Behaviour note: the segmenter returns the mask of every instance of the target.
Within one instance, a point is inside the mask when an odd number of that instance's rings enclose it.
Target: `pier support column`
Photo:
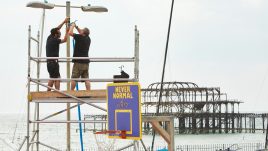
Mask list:
[[[244,116],[244,125],[245,131],[247,134],[247,118],[248,117]]]
[[[229,104],[225,103],[225,120],[224,118],[225,122],[225,133],[228,133],[228,122],[229,124],[228,119],[228,105]]]
[[[249,133],[252,133],[252,117],[249,117]]]
[[[200,126],[199,131],[200,133],[204,133],[204,127],[203,123],[204,125],[203,118],[203,113],[200,117]]]
[[[255,133],[256,128],[255,115],[253,118],[253,133]]]
[[[192,119],[192,134],[196,134],[197,132],[196,133],[197,124],[196,126],[197,122],[196,124],[196,118],[194,116]]]
[[[265,133],[265,119],[263,114],[262,116],[262,125],[263,133]]]
[[[212,123],[212,133],[216,133],[216,123],[215,125],[216,121],[215,115],[216,111],[216,108],[214,103],[213,105],[213,110]],[[214,94],[213,95],[214,97]]]
[[[218,122],[219,132],[221,135],[222,131],[222,119],[221,114],[222,116],[221,108],[222,110],[222,104],[220,104],[219,107],[219,111]]]
[[[242,126],[243,117],[240,116],[240,133],[242,133],[242,132],[243,124]]]
[[[185,133],[185,118],[184,117],[180,117],[179,120],[179,132],[180,134]]]
[[[231,105],[232,109],[231,113],[232,112],[231,118],[232,122],[232,133],[235,133],[235,123],[234,110],[234,103],[232,103]]]
[[[210,126],[209,125],[209,119],[210,121],[209,117],[210,119],[209,114],[209,106],[210,104],[208,102],[208,93],[206,90],[206,107],[205,122],[205,133],[209,133]]]

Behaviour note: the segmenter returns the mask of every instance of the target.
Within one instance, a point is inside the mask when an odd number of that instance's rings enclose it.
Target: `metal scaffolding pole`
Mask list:
[[[36,134],[37,135],[36,138],[37,143],[36,144],[36,150],[39,151],[39,125],[40,127],[39,123],[37,123]],[[38,121],[40,117],[39,110],[39,103],[36,103],[36,108],[37,114],[36,112],[37,116],[37,121]]]
[[[47,116],[39,120],[40,121],[42,121],[53,117],[67,111],[67,109],[63,109],[65,110],[62,110]],[[68,109],[72,109],[77,107],[79,105],[77,104],[72,106]],[[83,103],[80,103],[80,105],[83,105]]]
[[[36,146],[36,150],[39,151],[39,123],[37,123],[36,126],[36,142],[37,140]],[[38,48],[37,46],[38,57],[41,57],[41,49],[40,44],[43,42],[40,42],[40,34],[38,31]],[[36,103],[36,107],[35,105],[36,111],[36,120],[39,120],[39,103]],[[37,69],[37,78],[40,78],[40,62],[38,62]],[[40,91],[39,85],[37,85],[37,91]],[[43,26],[42,27],[43,29]]]
[[[28,96],[29,98],[30,90],[30,67],[31,63],[30,65],[31,61],[30,63],[31,49],[31,26],[29,26],[28,31],[28,83],[27,81],[28,85],[27,83],[28,89]],[[26,137],[27,139],[26,144],[27,142],[26,147],[26,151],[29,151],[30,143],[29,136],[30,138],[29,134],[30,136],[30,121],[29,123],[30,119],[30,103],[31,102],[27,101],[27,132]]]
[[[40,33],[38,30],[37,37],[37,50],[36,48],[37,52],[37,57],[40,57]],[[35,106],[34,111],[35,111],[34,115],[34,119],[37,120],[38,118],[38,117],[37,113],[39,112],[38,109],[40,109],[36,106],[39,106],[39,103],[35,103]],[[37,78],[40,78],[40,63],[41,62],[37,61],[37,72],[36,74]],[[38,132],[39,126],[39,124],[34,124],[33,127],[33,133],[34,133]],[[36,85],[36,90],[38,93],[39,89],[39,85]],[[38,147],[38,141],[37,142],[35,145],[36,145],[36,149],[37,151],[39,150]],[[33,146],[32,144],[31,149],[33,151],[34,149],[34,144]],[[36,138],[38,140],[39,134]]]
[[[16,150],[19,151],[22,149],[22,148],[24,144],[27,139],[27,137],[24,137],[24,138],[21,144],[20,144],[18,149]]]
[[[53,150],[58,151],[62,151],[58,149],[53,147],[40,142],[39,144]]]
[[[64,120],[47,120],[45,121],[29,121],[32,123],[106,123],[108,122],[104,120],[100,121],[102,120],[95,121],[97,120],[81,120],[83,121],[75,120],[66,121]]]

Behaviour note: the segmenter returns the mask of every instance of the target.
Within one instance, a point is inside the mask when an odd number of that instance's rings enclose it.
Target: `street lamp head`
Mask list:
[[[53,9],[55,6],[55,4],[48,3],[36,1],[32,1],[34,2],[30,2],[25,6],[27,7],[36,8],[49,9]]]
[[[104,7],[100,6],[81,6],[82,11],[87,12],[108,12],[108,9]]]

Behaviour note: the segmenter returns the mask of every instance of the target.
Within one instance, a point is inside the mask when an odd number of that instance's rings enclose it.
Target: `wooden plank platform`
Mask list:
[[[100,99],[106,99],[106,90],[89,90],[91,91],[85,90],[82,90],[78,91],[61,91],[64,93],[68,93],[66,94],[72,95],[79,98],[83,98]],[[41,100],[50,99],[67,98],[71,98],[63,94],[53,91],[42,91],[40,92],[30,92],[31,101],[32,100]]]
[[[38,99],[30,101],[30,102],[39,103],[77,103],[80,102],[72,98],[51,98],[47,99],[47,98],[45,99]],[[89,103],[107,103],[106,99],[104,98],[79,98],[82,99],[84,102]]]

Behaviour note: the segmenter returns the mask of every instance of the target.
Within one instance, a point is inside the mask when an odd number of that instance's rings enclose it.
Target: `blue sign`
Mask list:
[[[108,130],[125,131],[126,131],[126,139],[139,140],[140,140],[142,136],[141,115],[141,97],[140,86],[138,82],[135,82],[131,83],[112,83],[107,85],[107,98],[108,120]],[[110,139],[111,138],[121,138],[119,134],[109,134]]]

